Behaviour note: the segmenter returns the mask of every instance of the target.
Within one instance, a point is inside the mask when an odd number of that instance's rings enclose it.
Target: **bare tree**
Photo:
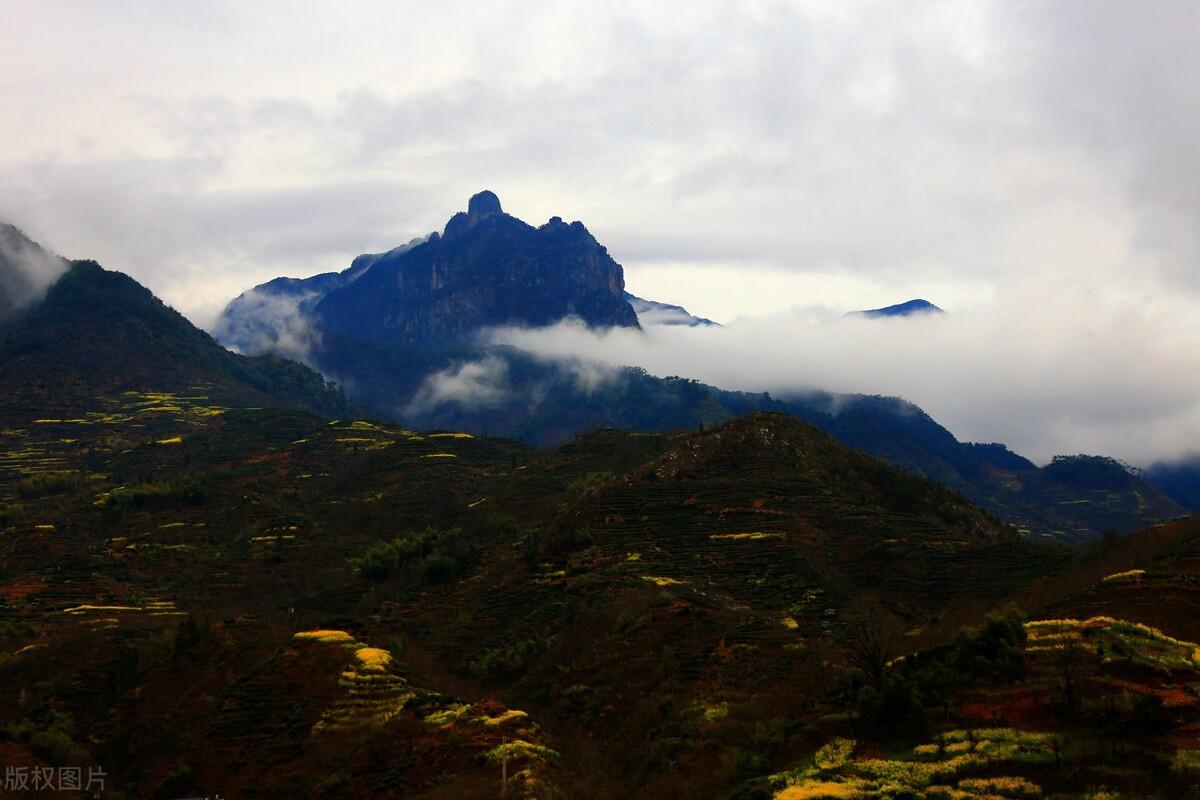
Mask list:
[[[1067,716],[1073,717],[1077,714],[1079,700],[1078,693],[1078,685],[1087,652],[1082,640],[1067,633],[1058,641],[1053,644],[1051,650],[1052,662],[1064,697],[1064,706]]]
[[[887,664],[898,655],[902,634],[901,627],[887,611],[876,601],[866,601],[850,612],[846,620],[843,647],[848,661],[871,685],[878,686],[882,683]]]

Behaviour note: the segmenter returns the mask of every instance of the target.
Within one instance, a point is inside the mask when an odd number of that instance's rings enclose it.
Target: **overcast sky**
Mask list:
[[[1075,401],[1082,385],[1118,393],[1104,398],[1131,444],[1067,423],[1022,444],[1036,452],[1096,444],[1136,458],[1200,446],[1200,413],[1195,405],[1198,345],[1200,173],[1200,4],[1089,0],[1077,2],[699,3],[316,3],[0,2],[0,215],[67,257],[89,257],[133,275],[204,327],[237,292],[278,274],[301,276],[344,267],[357,253],[383,250],[438,228],[480,188],[494,189],[509,212],[536,224],[553,215],[582,220],[625,268],[629,290],[726,322],[877,306],[919,296],[1011,336],[1023,334],[1015,311],[1035,309],[1037,340],[1071,343],[1055,357],[1096,361],[1087,343],[1127,342],[1127,360],[1097,360],[1091,379],[1048,388],[1035,407],[1052,409],[1056,395]],[[968,438],[1001,438],[1017,427],[988,421],[996,412],[950,412],[955,389],[893,379],[864,340],[848,389],[909,395]],[[1147,362],[1166,368],[1166,405],[1130,422],[1125,409],[1141,408]],[[1021,363],[1041,352],[1029,335],[1016,352],[992,353],[1006,342],[978,343],[978,355],[1018,362],[995,381],[1022,384]],[[1154,445],[1135,445],[1141,424],[1161,431]],[[937,333],[964,341],[985,328]]]

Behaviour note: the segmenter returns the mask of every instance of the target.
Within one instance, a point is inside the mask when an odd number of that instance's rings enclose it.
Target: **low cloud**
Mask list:
[[[231,304],[226,314],[220,318],[213,332],[214,337],[227,347],[243,354],[254,356],[270,353],[295,360],[313,366],[311,355],[313,348],[321,343],[321,332],[312,324],[302,310],[305,303],[318,295],[314,293],[280,294],[256,289],[244,293]]]
[[[0,224],[0,320],[15,311],[41,299],[47,290],[67,269],[67,261],[44,250],[28,239],[17,229]]]
[[[421,416],[445,405],[456,405],[462,408],[471,409],[501,405],[510,395],[507,361],[495,356],[488,356],[479,361],[462,363],[429,375],[403,411],[405,416]]]
[[[895,319],[845,318],[838,309],[804,308],[762,318],[741,319],[723,328],[650,327],[643,331],[620,329],[594,331],[573,320],[545,329],[505,329],[492,332],[492,340],[548,358],[639,366],[656,375],[682,374],[729,390],[768,391],[780,396],[812,390],[901,396],[917,404],[963,440],[1003,442],[1038,462],[1058,453],[1091,452],[1117,456],[1138,464],[1180,456],[1200,441],[1200,399],[1195,392],[1195,375],[1200,373],[1200,339],[1187,323],[1187,309],[1125,301],[1112,302],[1073,287],[1027,283],[1002,294],[989,306],[968,312]]]

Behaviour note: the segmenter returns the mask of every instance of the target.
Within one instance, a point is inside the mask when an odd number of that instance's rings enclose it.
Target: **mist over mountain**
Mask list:
[[[555,216],[537,229],[503,212],[498,196],[486,190],[470,198],[467,211],[454,214],[441,232],[382,253],[358,256],[347,270],[303,279],[279,278],[244,293],[226,306],[213,331],[224,344],[247,353],[273,352],[302,360],[323,335],[344,336],[357,341],[438,347],[472,341],[482,330],[503,325],[545,326],[571,316],[592,327],[639,327],[638,316],[625,293],[623,270],[580,222],[567,223]],[[677,318],[693,319],[681,309],[639,300],[645,309]]]
[[[693,315],[681,306],[645,299],[625,292],[624,297],[632,306],[637,314],[640,323],[645,326],[652,325],[684,326],[688,327],[707,326],[719,326],[719,324],[709,319]]]
[[[1156,462],[1146,469],[1145,474],[1146,481],[1192,512],[1200,511],[1200,455],[1194,455],[1189,457],[1173,461]]]
[[[67,261],[51,255],[21,234],[15,240],[6,228],[8,252],[0,263],[0,296],[19,300],[7,318],[0,318],[0,413],[9,418],[31,412],[49,416],[95,410],[102,401],[129,392],[204,392],[217,402],[273,405],[331,414],[350,412],[352,406],[311,369],[271,354],[253,358],[228,351],[130,277],[87,261]]]
[[[494,193],[482,192],[439,233],[382,254],[358,256],[347,270],[304,279],[278,278],[243,294],[228,305],[215,332],[220,340],[244,353],[269,353],[302,360],[341,385],[348,394],[381,417],[413,426],[515,437],[536,445],[557,445],[598,426],[645,431],[692,429],[718,424],[752,411],[780,411],[812,424],[848,444],[955,489],[1019,528],[1064,539],[1088,538],[1108,529],[1128,530],[1183,512],[1178,505],[1134,476],[1100,498],[1095,488],[1040,468],[1003,446],[963,443],[915,405],[893,398],[795,388],[773,392],[730,391],[711,384],[625,365],[617,360],[631,341],[647,347],[655,330],[683,336],[726,330],[675,305],[644,300],[624,291],[623,270],[579,222],[568,225],[556,218],[536,229],[504,213]],[[940,314],[940,309],[922,300],[856,316],[909,317],[902,325]],[[594,353],[553,350],[566,331],[598,345]],[[762,360],[772,354],[758,343],[731,360]],[[607,342],[615,355],[604,358]]]
[[[312,319],[313,306],[332,290],[346,286],[359,278],[380,259],[397,256],[428,240],[420,237],[383,253],[359,255],[344,271],[325,273],[302,279],[281,277],[247,290],[227,305],[213,328],[213,336],[224,345],[246,355],[277,354],[307,363],[310,349],[319,342],[319,332]]]
[[[18,310],[41,298],[49,287],[67,268],[66,260],[45,250],[16,227],[0,222],[0,323]]]

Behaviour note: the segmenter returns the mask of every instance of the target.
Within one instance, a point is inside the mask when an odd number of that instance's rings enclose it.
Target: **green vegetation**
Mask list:
[[[76,730],[75,722],[69,714],[58,712],[51,712],[45,720],[39,723],[24,721],[9,724],[3,728],[3,735],[13,741],[28,745],[33,752],[51,764],[59,766],[79,765],[85,759],[83,748],[75,738]]]
[[[851,758],[856,742],[837,738],[819,751],[811,764],[771,776],[767,783],[776,789],[775,800],[803,800],[823,798],[853,798],[857,800],[921,800],[1040,797],[1041,789],[1036,783],[1012,773],[1055,762],[1056,746],[1053,735],[1008,728],[949,730],[938,736],[936,741],[919,745],[905,753],[886,758],[866,756]]]
[[[945,708],[953,691],[981,680],[1011,682],[1021,677],[1026,672],[1022,649],[1026,636],[1021,611],[1009,607],[988,615],[982,625],[961,629],[950,647],[897,660],[888,660],[888,643],[881,634],[859,629],[853,642],[861,652],[867,643],[875,641],[875,661],[859,657],[851,660],[860,668],[856,678],[856,729],[861,737],[886,737],[903,732],[909,735],[922,735],[927,729],[930,709]]]
[[[609,481],[614,477],[612,473],[607,471],[601,471],[599,472],[591,472],[583,476],[570,481],[567,485],[567,490],[568,494],[575,498],[580,497]]]
[[[17,492],[19,497],[29,499],[37,498],[68,493],[78,488],[81,484],[79,474],[72,472],[47,472],[25,478],[17,484]]]
[[[547,629],[536,635],[489,650],[468,665],[468,672],[478,677],[490,679],[505,679],[519,676],[537,658],[549,649],[554,643],[557,637]]]
[[[349,560],[350,565],[356,573],[369,580],[380,581],[398,574],[407,566],[415,564],[422,579],[429,583],[442,583],[453,578],[472,557],[474,551],[465,539],[460,528],[442,529],[430,527],[424,531],[373,544],[361,554]]]
[[[206,481],[193,478],[167,482],[142,483],[127,487],[120,487],[100,495],[95,502],[96,507],[115,511],[140,510],[182,504],[198,506],[210,501],[211,493]]]
[[[1132,476],[1132,468],[1114,458],[1100,456],[1080,455],[1057,455],[1045,468],[1045,472],[1060,482],[1072,486],[1089,489],[1117,489],[1127,484]]]

